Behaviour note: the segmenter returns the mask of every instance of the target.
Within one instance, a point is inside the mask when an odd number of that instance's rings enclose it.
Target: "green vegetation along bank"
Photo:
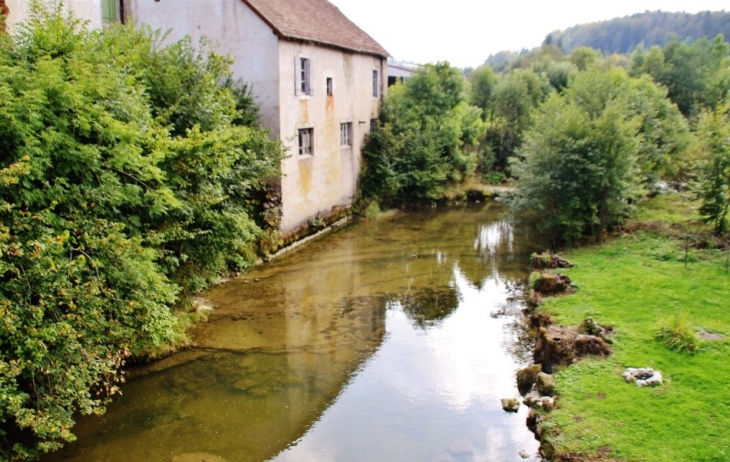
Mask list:
[[[726,434],[730,421],[730,365],[727,360],[730,354],[730,274],[726,268],[730,242],[718,240],[700,220],[696,210],[700,204],[675,195],[660,195],[647,204],[628,225],[627,232],[611,239],[603,245],[580,248],[563,254],[575,264],[573,268],[558,271],[567,274],[578,287],[574,294],[545,300],[538,310],[550,314],[558,325],[577,325],[589,316],[602,324],[614,324],[613,354],[604,359],[585,358],[556,372],[559,407],[542,418],[543,440],[557,460],[689,461],[725,461],[730,459],[730,444]],[[665,381],[662,386],[642,388],[625,381],[621,374],[628,367],[649,367],[662,372]]]
[[[123,378],[119,369],[130,357],[153,354],[181,340],[185,325],[174,308],[222,274],[251,266],[268,222],[262,203],[268,179],[278,176],[283,147],[255,124],[256,112],[244,87],[230,81],[229,60],[187,40],[164,46],[162,33],[120,26],[97,32],[61,15],[60,5],[55,12],[40,12],[13,37],[0,33],[0,307],[0,460],[31,460],[76,439],[72,432],[76,413],[101,413]]]

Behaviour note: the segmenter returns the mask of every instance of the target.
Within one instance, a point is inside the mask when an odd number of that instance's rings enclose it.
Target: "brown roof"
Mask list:
[[[335,6],[326,0],[241,0],[246,4],[266,22],[279,37],[290,39],[307,41],[362,53],[371,54],[388,58],[389,53],[365,32],[351,21]]]

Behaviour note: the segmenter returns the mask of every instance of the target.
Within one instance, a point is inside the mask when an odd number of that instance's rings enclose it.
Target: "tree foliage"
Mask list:
[[[527,131],[520,158],[513,165],[520,180],[518,192],[512,204],[513,210],[523,216],[531,216],[539,221],[539,227],[549,233],[554,245],[575,241],[587,234],[597,238],[607,229],[627,216],[631,202],[639,198],[644,184],[657,176],[665,166],[665,158],[673,158],[682,154],[687,145],[687,127],[675,106],[666,100],[664,92],[647,79],[632,79],[621,68],[606,72],[595,68],[578,75],[574,84],[561,95],[554,95],[538,110],[534,125]]]
[[[489,113],[488,128],[485,140],[486,152],[493,154],[490,162],[484,166],[486,170],[491,170],[508,173],[510,159],[521,145],[523,133],[531,123],[533,112],[545,99],[552,90],[548,79],[531,70],[517,69],[503,76],[496,87],[494,96],[483,109]]]
[[[262,231],[252,217],[254,191],[278,171],[282,148],[257,127],[245,126],[240,97],[221,83],[229,76],[228,60],[203,50],[199,52],[186,40],[164,48],[159,34],[122,26],[100,33],[87,31],[81,24],[63,18],[58,11],[38,11],[17,35],[0,39],[0,225],[0,419],[0,459],[29,460],[73,440],[74,413],[101,413],[121,378],[119,368],[130,355],[143,354],[174,339],[176,319],[171,310],[181,290],[197,291],[211,277],[232,267],[245,266],[252,258],[254,238]]]
[[[648,74],[657,82],[667,87],[669,96],[686,116],[694,116],[705,108],[713,108],[725,98],[730,90],[730,58],[728,54],[730,47],[721,34],[711,41],[704,38],[691,43],[679,42],[676,38],[668,43],[664,48],[652,47],[646,54],[641,46],[635,50],[632,56],[632,75]]]
[[[428,202],[441,199],[445,186],[458,181],[473,172],[476,162],[476,148],[485,128],[480,116],[482,111],[466,103],[465,80],[458,70],[445,63],[424,66],[403,84],[398,84],[391,88],[382,108],[378,130],[370,134],[363,151],[365,166],[361,180],[363,195],[390,204],[405,204],[415,202]]]
[[[697,198],[701,200],[702,204],[699,210],[701,214],[707,222],[712,224],[716,233],[721,235],[728,230],[728,213],[730,209],[730,101],[712,111],[705,111],[697,121],[698,148],[701,152],[698,173],[698,185],[696,191]]]

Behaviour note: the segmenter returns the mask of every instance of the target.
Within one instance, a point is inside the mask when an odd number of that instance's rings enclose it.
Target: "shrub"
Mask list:
[[[426,65],[402,85],[392,86],[382,108],[378,130],[369,135],[363,150],[365,165],[361,180],[363,196],[369,200],[376,199],[385,204],[401,205],[416,202],[428,203],[441,199],[447,185],[460,181],[473,172],[477,162],[478,141],[483,135],[486,126],[480,117],[480,109],[466,104],[465,81],[460,72],[446,63],[440,63],[435,65]]]
[[[678,352],[695,353],[699,350],[699,339],[694,327],[690,324],[688,314],[681,312],[668,319],[656,334],[656,338],[664,345],[668,348]]]
[[[120,368],[128,357],[163,347],[176,338],[176,319],[171,310],[179,294],[199,290],[216,274],[250,264],[261,229],[253,218],[260,207],[255,197],[268,178],[278,174],[282,148],[256,127],[244,126],[245,93],[234,94],[225,78],[229,75],[227,60],[207,51],[196,52],[188,41],[162,48],[159,33],[119,26],[101,33],[87,31],[80,23],[62,18],[60,5],[54,12],[38,11],[16,36],[0,38],[0,216],[0,460],[30,460],[74,440],[74,414],[101,413],[121,378]]]

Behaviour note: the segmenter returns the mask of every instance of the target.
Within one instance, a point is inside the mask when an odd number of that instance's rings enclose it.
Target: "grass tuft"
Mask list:
[[[690,324],[688,315],[684,312],[679,312],[669,318],[669,319],[656,334],[656,338],[666,347],[672,350],[682,353],[696,353],[699,349],[699,338],[694,327]]]

